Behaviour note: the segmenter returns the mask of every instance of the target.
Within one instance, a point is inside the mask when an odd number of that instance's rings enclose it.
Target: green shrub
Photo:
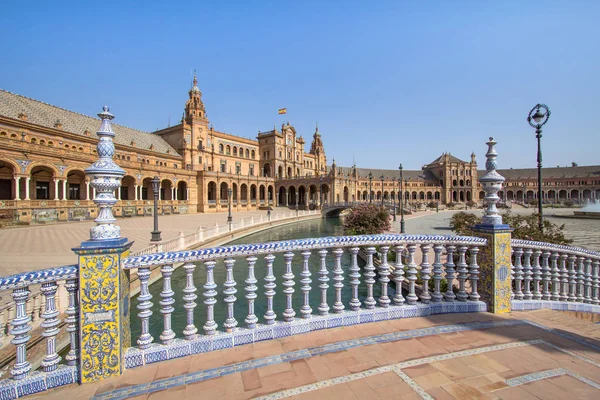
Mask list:
[[[389,213],[386,207],[377,204],[369,203],[365,203],[353,207],[346,216],[344,222],[344,234],[351,235],[380,234],[391,229],[390,219]]]

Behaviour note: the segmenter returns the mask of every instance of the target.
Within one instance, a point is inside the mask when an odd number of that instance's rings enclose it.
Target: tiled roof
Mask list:
[[[576,178],[591,177],[600,178],[600,165],[594,166],[587,166],[542,168],[542,178]],[[521,179],[537,179],[537,168],[530,168],[528,169],[499,169],[498,172],[507,179],[512,179],[516,180]],[[484,175],[486,171],[478,171],[478,176],[480,177]]]
[[[366,168],[356,168],[359,178],[364,178],[368,177],[369,173],[372,173],[374,180],[378,180],[383,175],[386,180],[390,180],[393,178],[399,179],[400,174],[399,170],[370,169]],[[415,180],[437,180],[429,171],[415,170],[403,170],[403,175],[404,179]],[[342,173],[347,174],[352,174],[353,168],[351,167],[336,167],[337,169],[342,171]]]
[[[448,153],[450,163],[466,163],[466,162]],[[433,161],[428,164],[428,165],[435,164],[442,162],[443,162],[444,158],[446,155],[446,153],[444,153]]]
[[[20,113],[26,113],[28,122],[53,129],[57,119],[62,123],[62,130],[83,136],[86,129],[94,135],[100,126],[100,119],[71,111],[20,95],[0,89],[0,115],[8,118],[17,119]],[[131,141],[135,142],[135,148],[149,150],[151,145],[155,145],[153,152],[166,154],[168,150],[170,155],[177,156],[178,152],[159,136],[113,123],[112,127],[115,134],[114,142],[131,148]]]

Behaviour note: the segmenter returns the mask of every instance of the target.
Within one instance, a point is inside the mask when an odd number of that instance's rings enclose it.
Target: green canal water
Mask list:
[[[234,241],[229,244],[245,244],[296,239],[343,235],[341,219],[316,219],[286,225],[249,235]],[[187,322],[182,296],[185,285],[185,270],[180,267],[175,270],[172,276],[172,285],[175,302],[172,318],[172,328],[178,337],[183,337],[182,332]],[[247,315],[247,301],[245,297],[245,280],[247,276],[247,263],[243,257],[238,257],[234,266],[234,276],[237,291],[234,312],[239,327],[245,326],[244,320]],[[194,313],[194,320],[199,334],[203,333],[202,327],[206,320],[206,307],[203,303],[203,286],[206,282],[206,272],[202,263],[198,263],[194,273],[194,280],[197,291],[197,306]],[[266,301],[264,283],[266,268],[264,256],[260,255],[255,267],[255,276],[258,281],[255,302],[255,313],[260,323],[264,323],[264,314],[266,310]],[[153,305],[150,321],[150,332],[156,342],[160,341],[159,336],[163,328],[163,319],[159,304],[163,281],[159,280],[150,286]],[[223,294],[225,278],[225,268],[221,259],[215,267],[214,272],[218,295],[215,307],[215,319],[221,331],[226,317],[226,305]],[[285,266],[282,253],[277,253],[273,267],[277,285],[274,300],[274,310],[277,315],[277,320],[281,320],[285,305],[285,296],[282,292],[282,276],[285,270]],[[309,268],[312,274],[311,278],[310,304],[314,315],[318,315],[317,307],[320,303],[320,291],[317,271],[321,268],[318,252],[314,250],[309,261]],[[296,312],[296,317],[301,317],[300,308],[304,302],[300,284],[302,265],[302,257],[298,250],[293,260],[292,267],[295,282],[293,298],[293,307]],[[344,271],[344,287],[342,291],[342,300],[347,309],[351,296],[351,290],[348,282],[347,271],[351,264],[351,255],[345,250],[342,260],[342,267]],[[131,318],[133,344],[141,333],[141,324],[137,315],[138,295],[132,299]],[[333,254],[327,254],[327,268],[329,272],[328,305],[332,307],[334,300],[333,276],[334,260]],[[362,302],[366,297],[366,286],[361,280],[359,291],[359,298]],[[380,288],[377,284],[374,289],[376,300],[380,293]],[[364,264],[359,258],[361,270]]]

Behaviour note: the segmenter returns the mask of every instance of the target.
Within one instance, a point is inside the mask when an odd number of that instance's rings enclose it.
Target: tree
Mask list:
[[[346,216],[344,222],[344,232],[349,235],[374,234],[380,234],[391,229],[389,214],[388,210],[385,207],[371,203],[354,206]]]
[[[528,215],[511,214],[509,210],[502,214],[503,222],[513,228],[512,237],[516,239],[528,240],[544,242],[562,245],[570,245],[573,241],[564,237],[564,225],[557,225],[547,220],[543,220],[543,232],[540,231],[538,223],[540,215],[536,213]],[[470,213],[460,212],[453,215],[451,220],[450,225],[454,232],[459,235],[470,236],[473,234],[471,227],[481,222],[479,217]]]

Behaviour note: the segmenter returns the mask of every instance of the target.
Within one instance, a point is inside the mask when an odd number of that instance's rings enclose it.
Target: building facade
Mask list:
[[[475,153],[468,162],[446,153],[416,171],[404,170],[401,186],[399,171],[336,166],[335,160],[328,166],[323,140],[317,126],[309,146],[290,123],[257,134],[255,141],[215,130],[209,120],[195,76],[180,123],[151,133],[113,124],[115,133],[116,161],[126,172],[117,195],[118,201],[114,209],[117,217],[151,215],[153,194],[152,177],[160,177],[159,210],[160,214],[172,214],[226,211],[230,200],[234,211],[258,209],[274,206],[306,208],[319,207],[322,203],[368,201],[370,196],[375,201],[400,199],[400,190],[408,202],[460,203],[481,200],[484,195],[477,178],[485,171],[478,171]],[[0,89],[0,223],[37,223],[95,218],[96,209],[91,199],[95,196],[83,172],[96,158],[96,134],[100,120]],[[600,198],[600,166],[543,168],[544,202],[572,201],[578,203]],[[508,179],[500,198],[513,201],[535,200],[537,196],[537,169],[509,169],[498,171]]]

